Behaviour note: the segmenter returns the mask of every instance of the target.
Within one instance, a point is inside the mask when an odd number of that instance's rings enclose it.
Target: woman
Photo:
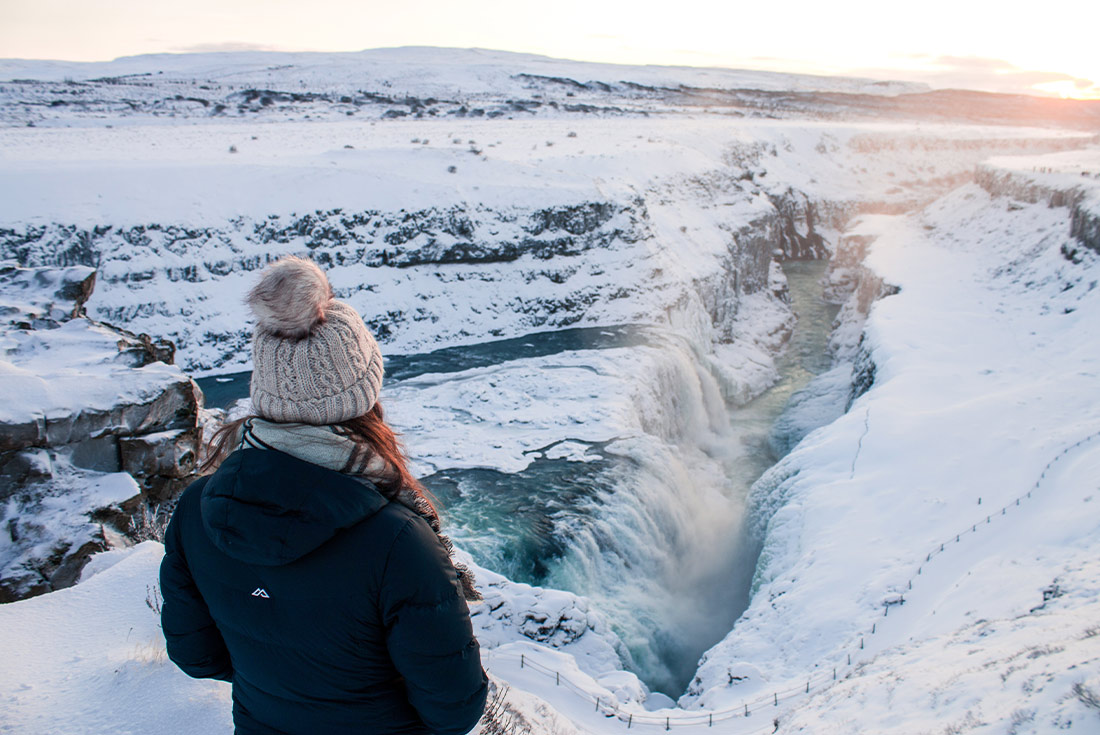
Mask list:
[[[189,676],[232,681],[235,732],[241,735],[280,733],[467,733],[482,715],[487,689],[466,600],[479,599],[469,573],[450,559],[450,542],[439,533],[438,518],[428,498],[408,469],[404,455],[377,402],[384,368],[377,344],[354,309],[334,298],[325,274],[312,262],[290,257],[268,266],[247,299],[258,321],[253,337],[252,416],[224,427],[213,438],[209,463],[218,470],[192,484],[181,496],[167,532],[161,574],[163,629],[170,658]]]

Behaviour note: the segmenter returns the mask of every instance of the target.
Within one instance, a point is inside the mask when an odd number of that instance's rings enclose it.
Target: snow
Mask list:
[[[389,328],[379,337],[385,351],[406,353],[565,326],[654,322],[691,330],[700,343],[717,342],[711,324],[720,289],[752,293],[751,284],[730,284],[722,272],[740,266],[738,248],[775,228],[776,200],[813,200],[820,230],[869,202],[880,208],[900,208],[931,199],[989,154],[1007,150],[1078,146],[1087,136],[1055,130],[935,124],[793,122],[673,117],[611,119],[594,116],[568,119],[256,122],[252,120],[133,124],[122,127],[0,128],[0,227],[31,241],[12,248],[36,263],[57,260],[57,249],[79,254],[83,236],[97,243],[98,287],[88,309],[93,317],[176,342],[178,364],[197,375],[247,369],[249,313],[238,295],[249,288],[256,268],[269,259],[290,253],[331,259],[330,276],[340,297]],[[401,245],[425,253],[468,241],[491,248],[566,235],[556,230],[534,237],[522,228],[539,209],[607,204],[617,212],[592,235],[603,245],[551,260],[525,253],[516,261],[387,267],[380,258],[404,229],[432,216],[470,221],[471,235],[461,238],[435,231]],[[768,345],[754,349],[761,335],[743,335],[761,322],[747,310],[768,306],[746,302],[736,351],[723,345],[721,359],[747,386],[735,390],[741,403],[772,380]],[[347,244],[324,235],[326,228],[343,229],[342,219],[362,215],[365,224],[351,228]]]
[[[4,383],[3,400],[0,404],[0,423],[15,424],[74,415],[84,411],[105,411],[120,405],[146,403],[164,391],[168,386],[187,379],[177,366],[156,362],[136,368],[132,366],[132,356],[120,353],[118,334],[85,319],[76,319],[49,330],[12,330],[0,332],[0,377]]]
[[[1076,205],[1096,212],[1100,152],[1086,135],[1062,131],[952,124],[719,119],[666,107],[661,115],[480,120],[326,121],[60,116],[57,127],[0,128],[0,228],[15,232],[147,228],[148,244],[107,237],[91,311],[121,316],[129,329],[177,339],[185,366],[208,372],[248,367],[243,293],[255,268],[271,255],[307,252],[309,239],[261,242],[256,226],[337,208],[386,216],[431,209],[469,214],[479,242],[520,238],[520,221],[539,207],[606,203],[616,208],[609,244],[567,258],[400,268],[365,262],[395,228],[363,231],[363,253],[328,270],[339,294],[365,313],[418,314],[421,321],[382,340],[388,352],[411,352],[531,332],[552,303],[577,326],[645,323],[655,344],[510,360],[449,375],[425,374],[390,386],[387,407],[416,450],[417,472],[472,466],[518,471],[540,456],[592,460],[590,444],[603,442],[685,492],[661,503],[702,507],[722,489],[699,482],[736,456],[721,399],[744,403],[775,379],[774,356],[790,324],[774,267],[752,293],[731,286],[730,241],[775,238],[777,202],[813,204],[830,247],[851,215],[862,215],[843,232],[875,239],[863,269],[899,291],[876,302],[865,322],[853,302],[842,312],[836,352],[874,364],[874,385],[840,416],[847,365],[815,382],[787,417],[802,442],[755,486],[750,503],[763,545],[751,605],[727,637],[708,651],[679,709],[618,668],[622,642],[591,598],[514,583],[487,569],[474,570],[488,594],[473,616],[491,674],[512,686],[512,702],[547,728],[599,733],[663,727],[702,730],[711,714],[730,732],[789,732],[1095,732],[1100,601],[1100,416],[1092,402],[1100,358],[1100,257],[1070,240],[1068,207],[993,195],[968,181],[976,164],[1041,192],[1074,191]],[[0,658],[20,664],[0,669],[0,733],[231,732],[228,686],[190,680],[166,661],[154,611],[159,546],[150,543],[97,556],[76,587],[0,607]],[[3,61],[0,76],[86,79],[155,69],[171,84],[217,76],[220,84],[404,85],[418,93],[503,95],[515,88],[514,71],[616,80],[623,70],[472,51],[446,55],[407,49],[319,58],[296,54],[292,71],[269,68],[285,55],[157,57],[92,66]],[[144,382],[128,379],[121,393],[110,334],[82,319],[48,333],[4,331],[0,419],[22,421],[148,395]],[[119,473],[89,476],[43,501],[44,524],[57,528],[91,509],[131,498],[138,487]],[[651,82],[853,91],[858,82],[648,68],[632,73]],[[157,386],[180,371],[151,364],[136,372]],[[447,59],[483,60],[449,77],[437,69]],[[175,239],[174,227],[201,231],[190,243]],[[699,555],[722,547],[700,533]],[[213,345],[210,332],[239,339]],[[788,223],[805,236],[805,217]],[[686,587],[676,603],[696,603]]]
[[[575,78],[581,82],[600,81],[618,85],[625,78],[652,85],[692,84],[705,87],[861,92],[874,95],[921,91],[928,88],[920,84],[742,70],[600,64],[576,62],[535,55],[480,49],[449,49],[429,47],[404,47],[348,53],[288,53],[266,52],[145,55],[91,63],[0,59],[0,78],[62,81],[156,74],[166,80],[204,78],[244,85],[304,86],[311,90],[377,88],[411,91],[426,96],[472,96],[526,88],[514,78],[522,73]]]
[[[867,346],[876,367],[875,384],[845,416],[810,435],[753,489],[758,506],[770,514],[752,604],[728,638],[709,652],[689,704],[722,707],[823,669],[846,668],[848,653],[858,665],[848,682],[799,708],[792,731],[843,732],[853,723],[875,731],[900,732],[965,721],[977,731],[997,731],[1019,709],[1020,731],[1091,730],[1070,688],[1078,680],[1095,687],[1095,646],[1066,646],[1066,660],[1028,664],[1013,678],[1012,665],[1021,646],[1054,647],[1083,632],[1097,596],[1100,507],[1094,503],[1100,442],[1086,441],[1100,432],[1100,414],[1080,399],[1093,391],[1098,363],[1096,275],[1100,262],[1091,252],[1078,265],[1063,257],[1068,210],[995,198],[973,185],[961,188],[916,215],[875,219],[878,234],[865,265],[901,291],[876,303],[865,327]],[[738,660],[757,664],[757,677],[730,687],[725,671]],[[1050,602],[1041,614],[1042,589],[1062,578],[1072,594]],[[1079,668],[1081,673],[1042,680],[1047,663],[1054,669]],[[903,597],[905,605],[886,609],[883,603]],[[988,663],[987,674],[975,673],[978,660]],[[948,678],[937,662],[958,674]],[[1076,620],[1072,634],[1061,625]]]
[[[785,692],[784,706],[777,709],[783,732],[911,732],[954,728],[979,732],[1094,732],[1097,677],[1100,559],[1100,417],[1080,402],[1096,379],[1096,256],[1076,265],[1061,256],[1067,210],[1008,202],[969,185],[915,215],[878,219],[868,266],[901,291],[876,303],[865,327],[877,372],[875,384],[843,418],[809,435],[757,488],[758,493],[781,495],[770,518],[754,602],[729,639],[710,651],[699,675],[706,686],[688,712],[726,712],[775,689]],[[4,637],[0,656],[30,663],[3,671],[8,732],[154,731],[173,723],[177,732],[230,732],[226,685],[188,680],[164,660],[155,617],[144,603],[161,551],[147,544],[96,566],[76,588],[0,607],[0,625],[22,634]],[[608,638],[584,633],[594,653],[553,651],[526,640],[506,617],[494,616],[475,613],[491,673],[518,693],[530,690],[578,727],[591,732],[621,732],[623,722],[596,711],[594,698],[639,718],[685,718],[681,710],[647,711],[639,685],[608,666]],[[585,610],[520,585],[503,593],[512,614],[565,609]],[[766,719],[727,720],[731,733],[771,729]],[[484,585],[513,585],[485,570],[477,570]],[[808,675],[815,678],[810,696],[791,694]],[[834,666],[840,669],[838,684],[818,688]],[[750,679],[729,687],[727,674]],[[568,682],[559,686],[540,666]]]
[[[4,661],[20,663],[0,668],[0,687],[5,693],[0,732],[45,734],[59,733],[83,734],[164,732],[225,734],[232,733],[230,687],[220,682],[191,680],[168,661],[153,598],[162,547],[152,541],[131,549],[128,557],[75,587],[0,607],[0,620],[5,631],[20,630],[19,636],[4,635],[0,647]]]

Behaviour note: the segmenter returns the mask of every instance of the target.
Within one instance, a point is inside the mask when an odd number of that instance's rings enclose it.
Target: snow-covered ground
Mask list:
[[[728,638],[709,652],[685,705],[723,707],[836,667],[853,675],[838,689],[811,699],[793,720],[806,732],[845,732],[853,725],[878,732],[914,732],[956,726],[962,731],[1001,732],[1014,719],[1016,732],[1097,731],[1099,714],[1074,687],[1097,692],[1100,682],[1094,624],[1100,584],[1100,511],[1096,469],[1100,464],[1100,414],[1093,403],[1100,360],[1100,291],[1096,290],[1100,261],[1091,250],[1071,261],[1068,208],[1024,203],[968,185],[912,216],[868,218],[857,229],[876,236],[866,265],[901,292],[876,303],[865,327],[865,347],[876,367],[874,386],[840,420],[812,434],[755,486],[753,499],[767,528],[752,604]]]
[[[753,488],[749,510],[763,547],[750,606],[731,632],[708,652],[678,708],[620,669],[624,643],[605,611],[575,594],[521,585],[481,568],[489,600],[473,612],[488,667],[539,732],[708,727],[710,720],[732,733],[803,732],[1100,732],[1097,614],[1100,610],[1100,415],[1093,406],[1099,358],[1100,260],[1089,238],[1100,169],[1089,136],[1057,130],[922,123],[718,119],[651,96],[643,104],[661,115],[556,113],[537,118],[349,119],[159,117],[147,112],[59,112],[50,124],[0,128],[0,232],[4,257],[37,266],[93,262],[101,278],[88,312],[132,330],[176,339],[182,366],[210,373],[247,367],[247,319],[240,297],[257,267],[283,253],[310,253],[327,267],[337,292],[367,315],[389,353],[423,351],[572,326],[642,325],[658,336],[639,345],[508,360],[451,374],[424,374],[390,385],[393,413],[424,472],[451,469],[525,470],[540,455],[585,461],[596,443],[646,468],[658,488],[691,487],[664,500],[695,512],[722,496],[734,408],[775,380],[773,356],[791,325],[772,251],[828,253],[842,235],[871,241],[869,257],[846,273],[898,289],[863,314],[846,307],[839,353],[856,357],[855,378],[871,385],[840,418],[810,434]],[[189,680],[165,660],[153,610],[159,545],[146,544],[98,557],[76,587],[0,607],[0,659],[25,663],[0,667],[0,733],[231,732],[227,686]],[[852,367],[822,377],[791,421],[808,430],[846,404]],[[349,84],[331,63],[311,68],[239,70],[243,86],[293,78],[310,90]],[[14,63],[19,76],[89,79],[144,69],[129,59],[106,70]],[[446,81],[499,100],[524,81],[496,70]],[[166,85],[211,75],[225,59],[163,59]],[[598,80],[607,70],[579,66],[554,72]],[[24,381],[69,373],[50,363]],[[695,554],[724,546],[699,533]],[[686,536],[698,519],[686,512],[674,532]],[[437,69],[415,82],[425,96]]]

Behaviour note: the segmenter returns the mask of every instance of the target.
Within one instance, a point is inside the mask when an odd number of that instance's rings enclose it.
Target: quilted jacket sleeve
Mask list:
[[[416,518],[409,520],[397,537],[389,554],[383,579],[381,595],[383,619],[387,627],[387,643],[390,656],[406,683],[409,701],[432,732],[441,735],[459,735],[473,729],[483,713],[487,692],[487,678],[481,666],[479,646],[473,634],[467,604],[461,593],[455,570],[437,537],[423,520]]]
[[[170,659],[189,676],[196,678],[211,678],[232,681],[233,669],[227,648],[193,579],[183,553],[180,530],[182,513],[186,512],[185,501],[181,499],[180,506],[169,524],[165,537],[165,555],[160,566],[160,583],[163,600],[161,623]]]

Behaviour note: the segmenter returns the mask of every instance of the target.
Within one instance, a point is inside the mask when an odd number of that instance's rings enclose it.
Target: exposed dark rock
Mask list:
[[[122,469],[136,477],[148,477],[159,476],[176,479],[187,477],[194,474],[201,431],[197,427],[185,430],[167,431],[122,438],[118,441],[118,446]]]
[[[856,400],[867,392],[874,384],[877,369],[870,353],[862,339],[860,345],[852,371],[851,389],[844,411],[848,411]]]
[[[814,260],[828,258],[829,250],[823,237],[815,230],[816,222],[815,207],[804,194],[789,190],[782,196],[769,196],[779,215],[780,225],[778,247],[784,259],[799,260]]]

